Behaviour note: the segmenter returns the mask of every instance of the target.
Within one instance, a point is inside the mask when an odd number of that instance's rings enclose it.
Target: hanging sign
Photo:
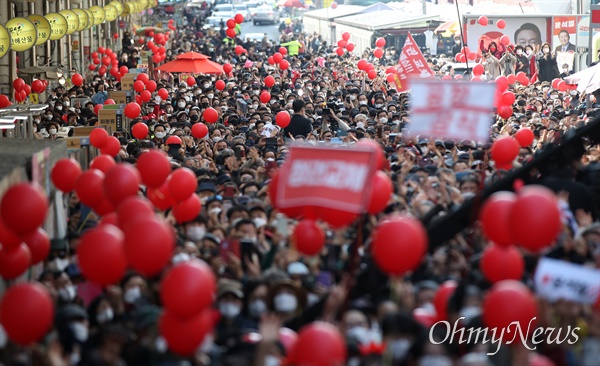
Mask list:
[[[94,23],[94,16],[92,12],[88,9],[82,9],[88,16],[88,24],[87,29],[88,29],[92,28],[95,24]]]
[[[62,15],[58,13],[50,13],[45,15],[45,18],[49,21],[51,28],[51,33],[50,40],[58,40],[64,37],[67,33],[67,29],[68,27],[66,18]]]
[[[118,16],[117,10],[114,6],[110,5],[108,5],[104,7],[105,15],[105,20],[109,22],[116,20],[116,19]]]
[[[28,50],[36,44],[37,38],[37,31],[33,23],[29,19],[18,17],[9,20],[5,25],[11,39],[11,49],[14,51],[20,52]]]
[[[77,15],[79,22],[79,26],[76,31],[82,31],[88,28],[89,21],[90,21],[86,12],[82,9],[77,8],[71,10]]]
[[[7,30],[4,26],[0,25],[0,58],[2,58],[10,50],[11,44],[10,39],[10,35]]]
[[[78,30],[79,26],[79,19],[77,15],[77,14],[70,10],[63,10],[59,12],[64,16],[67,21],[67,35],[73,34],[74,33]]]
[[[94,19],[94,25],[98,25],[103,23],[105,19],[105,13],[103,8],[98,6],[93,6],[88,9],[92,12]]]
[[[114,6],[117,10],[117,16],[121,16],[124,10],[124,8],[123,4],[118,1],[113,1],[108,5]]]
[[[50,39],[52,31],[49,21],[43,16],[36,14],[32,14],[27,17],[34,25],[37,31],[37,40],[35,45],[38,46],[43,44]]]

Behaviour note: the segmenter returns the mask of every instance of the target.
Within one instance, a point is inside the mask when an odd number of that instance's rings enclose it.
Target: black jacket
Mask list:
[[[312,132],[312,124],[310,120],[302,115],[296,113],[292,115],[290,123],[284,130],[284,134],[285,138],[290,138],[290,136],[295,137],[300,135],[305,137]]]

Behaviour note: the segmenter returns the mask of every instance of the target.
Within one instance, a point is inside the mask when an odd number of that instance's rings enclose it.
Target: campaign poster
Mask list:
[[[577,27],[580,17],[573,15],[568,15],[564,16],[555,16],[552,23],[553,35],[552,44],[552,48],[555,53],[560,52],[576,52]]]
[[[489,22],[488,26],[481,26],[477,21],[480,15],[469,15],[464,17],[466,26],[467,44],[472,51],[479,50],[480,41],[483,40],[486,47],[489,42],[494,41],[500,45],[500,38],[504,35],[509,36],[511,44],[524,46],[531,45],[537,52],[543,43],[548,41],[548,24],[553,19],[550,17],[517,17],[497,16],[499,17],[488,16]],[[506,24],[503,29],[498,29],[497,22],[501,18]]]

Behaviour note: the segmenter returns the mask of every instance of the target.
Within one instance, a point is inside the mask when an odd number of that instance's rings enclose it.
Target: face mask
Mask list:
[[[240,306],[234,303],[228,302],[220,302],[218,306],[219,310],[219,311],[224,317],[228,319],[232,319],[236,317],[240,313],[241,309]]]
[[[395,360],[401,360],[405,358],[408,351],[410,347],[410,343],[408,340],[404,339],[399,339],[401,340],[395,340],[390,342],[389,346],[392,351],[392,358]]]
[[[124,294],[123,298],[124,302],[128,304],[132,304],[136,302],[141,296],[141,291],[140,287],[136,286],[127,290]]]
[[[360,102],[359,100],[359,105],[366,105],[369,103],[365,100],[361,100]]]
[[[517,55],[520,55],[518,56],[522,55],[522,51],[520,50],[518,50],[517,53]]]
[[[177,106],[180,108],[184,108],[186,104],[182,102],[178,103],[177,102]]]
[[[82,343],[86,341],[87,341],[89,332],[88,331],[88,327],[84,324],[80,322],[75,322],[70,324],[70,327],[76,340]]]
[[[48,131],[51,135],[55,135],[57,132],[58,131],[54,128],[50,129]]]
[[[543,51],[545,53],[549,53],[549,49],[548,48],[544,48]]]
[[[462,42],[459,40],[455,40],[455,44],[459,44]]]
[[[166,341],[162,336],[158,336],[155,340],[154,344],[155,350],[159,353],[165,353],[168,349],[168,345]]]
[[[352,100],[356,100],[356,96],[355,95],[351,95],[349,99]]]
[[[382,123],[387,123],[388,119],[384,117],[383,117],[378,120]]]
[[[265,302],[262,300],[256,300],[251,303],[250,303],[248,308],[250,316],[254,318],[258,318],[267,311],[267,307]]]
[[[308,306],[310,306],[316,303],[320,300],[320,297],[317,295],[313,293],[309,293],[307,296],[307,302]]]
[[[201,104],[203,108],[207,108],[209,105],[209,103],[205,102],[201,103]]]
[[[199,116],[195,115],[192,115],[190,118],[191,121],[195,121],[194,122],[199,120]]]
[[[260,93],[260,91],[258,90],[253,90],[253,94],[255,95],[259,95]]]
[[[63,105],[66,107],[69,107],[70,106],[70,102],[68,101],[63,101]]]
[[[208,88],[210,85],[211,84],[205,84],[203,85],[204,89]]]
[[[368,344],[370,340],[369,331],[366,327],[357,326],[349,329],[346,333],[347,337],[351,338],[357,341],[361,344]]]
[[[267,366],[279,366],[281,365],[281,361],[279,357],[272,355],[266,355],[264,358],[264,365]]]
[[[206,230],[204,226],[191,226],[187,228],[186,233],[187,237],[191,240],[195,242],[197,242],[203,238],[205,234]]]
[[[527,55],[531,55],[532,52],[533,51],[528,49],[526,52]]]
[[[171,260],[173,264],[177,264],[177,263],[189,261],[191,259],[189,254],[182,252],[181,252],[173,256],[172,260]]]
[[[421,150],[423,155],[427,155],[429,151],[430,150],[426,147],[421,147]]]
[[[375,104],[375,108],[382,108],[383,106],[383,104]]]
[[[213,137],[212,139],[215,143],[220,141],[223,139],[220,137]]]
[[[112,308],[108,308],[103,311],[98,313],[97,313],[96,317],[97,323],[102,324],[110,321],[113,319],[114,315]]]
[[[221,110],[224,112],[228,110],[228,107],[226,106],[221,106]]]
[[[553,100],[558,98],[558,95],[554,94],[556,95],[550,95],[550,99],[552,99]]]
[[[467,200],[472,198],[475,197],[476,194],[473,192],[466,192],[462,194],[464,200]]]
[[[191,98],[189,96],[185,96],[184,98],[186,102],[190,102]]]
[[[61,299],[66,302],[69,302],[75,299],[76,295],[76,290],[75,286],[71,285],[68,286],[60,289],[59,289],[58,293]]]
[[[276,311],[284,313],[294,312],[297,308],[297,299],[294,295],[287,293],[281,293],[274,297],[274,306]]]
[[[166,135],[166,133],[164,132],[156,132],[155,135],[156,138],[161,139],[165,137]]]
[[[60,111],[61,111],[63,107],[61,106],[57,106],[56,109]]]
[[[210,100],[211,99],[214,97],[214,94],[207,94],[207,96]]]
[[[438,355],[424,355],[419,361],[418,366],[427,366],[431,365],[442,366],[452,366],[453,364],[451,360],[447,357]]]

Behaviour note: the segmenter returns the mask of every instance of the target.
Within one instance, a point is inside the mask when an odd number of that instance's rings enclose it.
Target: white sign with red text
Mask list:
[[[462,82],[440,81],[415,78],[410,80],[410,86],[412,91],[411,104],[412,115],[408,131],[411,136],[424,136],[434,138],[465,139],[485,142],[489,140],[489,129],[493,121],[491,113],[493,108],[496,89],[495,83]]]
[[[593,304],[597,301],[600,294],[600,270],[579,265],[560,260],[548,258],[541,258],[537,266],[534,278],[536,294],[548,300],[553,301],[561,299],[586,304]]]

